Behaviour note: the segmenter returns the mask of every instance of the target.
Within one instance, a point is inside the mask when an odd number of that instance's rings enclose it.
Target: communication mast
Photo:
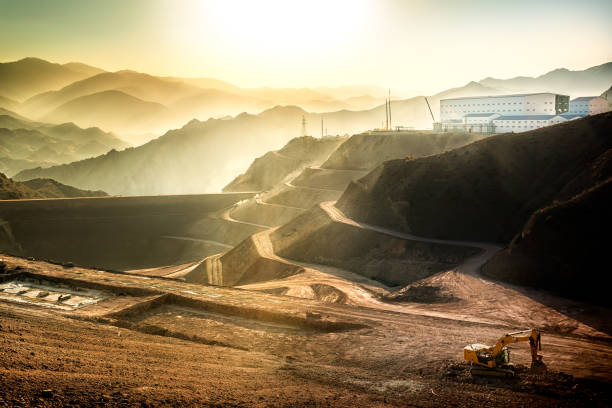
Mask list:
[[[391,109],[391,105],[390,88],[389,91],[388,103],[389,119],[389,124],[388,129],[391,130],[392,128],[392,124]]]
[[[324,134],[324,126],[323,117],[321,117],[321,138],[323,138]]]

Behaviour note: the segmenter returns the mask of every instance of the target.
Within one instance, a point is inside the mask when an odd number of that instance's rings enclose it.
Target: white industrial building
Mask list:
[[[446,122],[452,120],[462,120],[465,115],[475,113],[497,113],[501,115],[550,115],[566,113],[569,109],[569,96],[550,93],[534,93],[527,94],[491,96],[460,98],[444,99],[440,101],[440,114],[441,122]]]
[[[500,132],[521,132],[559,123],[583,116],[578,114],[568,115],[570,102],[569,96],[551,93],[533,93],[525,94],[475,97],[444,99],[440,101],[440,122],[434,124],[434,130],[441,131],[462,131],[487,133]]]
[[[567,112],[571,114],[588,115],[592,115],[607,112],[611,109],[610,108],[608,102],[605,98],[596,96],[589,97],[579,97],[574,99],[570,101],[569,106],[569,112]]]

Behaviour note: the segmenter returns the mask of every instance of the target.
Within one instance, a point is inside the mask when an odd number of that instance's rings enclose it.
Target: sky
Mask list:
[[[75,0],[0,0],[0,61],[6,62],[27,57],[37,57],[60,63],[78,61],[110,70],[131,69],[157,75],[218,78],[242,87],[306,87],[366,84],[391,88],[394,95],[408,96],[434,93],[488,77],[538,76],[556,68],[582,69],[612,61],[612,0],[557,1],[399,0],[311,0],[307,1],[277,0],[111,0],[97,1]]]

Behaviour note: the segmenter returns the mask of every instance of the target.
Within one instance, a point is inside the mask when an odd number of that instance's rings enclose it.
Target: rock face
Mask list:
[[[225,191],[261,191],[269,189],[280,182],[291,173],[308,165],[319,164],[327,158],[346,138],[340,137],[328,137],[320,139],[308,136],[291,139],[281,150],[269,152],[255,160],[244,174],[239,175],[222,190]]]
[[[445,153],[420,159],[393,160],[385,163],[357,182],[351,183],[336,205],[349,217],[373,224],[386,226],[429,237],[496,242],[508,242],[521,228],[533,212],[551,203],[578,182],[576,177],[589,177],[583,172],[612,146],[610,131],[612,124],[612,113],[607,113],[523,133],[497,135]]]

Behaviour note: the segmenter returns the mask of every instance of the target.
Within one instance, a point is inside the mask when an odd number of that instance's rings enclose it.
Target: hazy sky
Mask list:
[[[333,0],[284,1],[180,0],[112,0],[96,1],[74,0],[0,0],[0,62],[34,56],[57,62],[80,61],[111,70],[128,68],[155,74],[219,78],[241,86],[310,87],[321,85],[372,84],[391,87],[396,95],[429,94],[489,76],[503,78],[521,75],[538,75],[559,67],[582,69],[612,60],[612,0],[500,1],[457,0],[453,1]]]

